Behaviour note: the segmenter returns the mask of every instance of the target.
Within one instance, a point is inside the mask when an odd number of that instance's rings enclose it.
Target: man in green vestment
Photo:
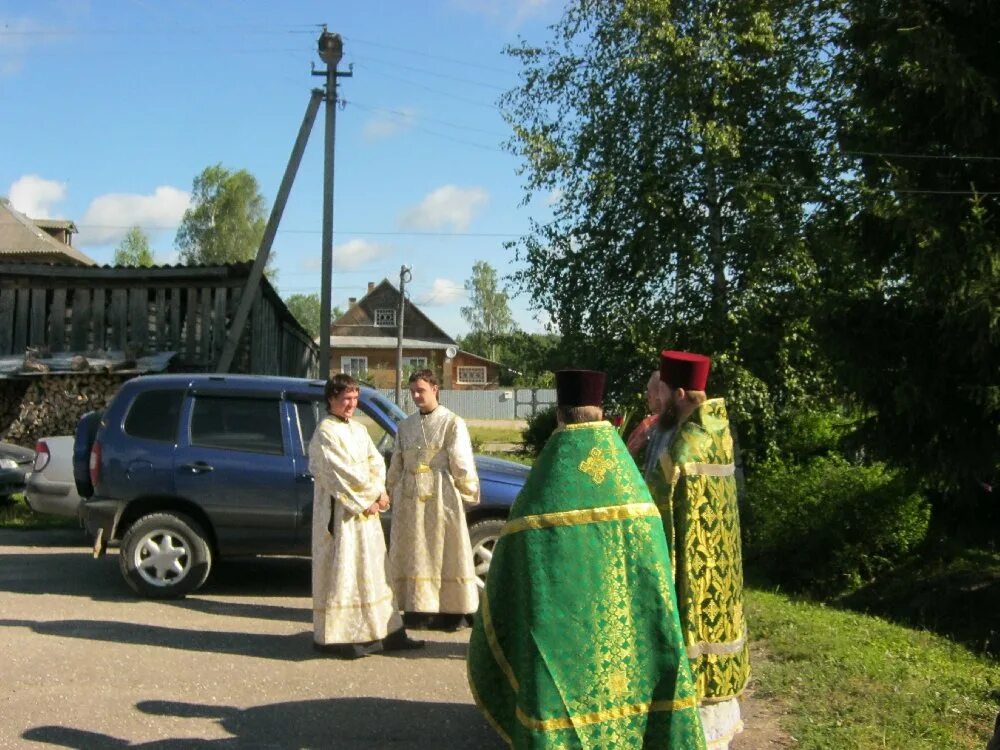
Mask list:
[[[496,545],[469,645],[468,676],[475,701],[499,735],[514,748],[661,748],[673,750],[705,750],[693,679],[684,647],[662,521],[635,464],[614,427],[602,419],[604,373],[574,370],[556,372],[559,425],[536,461]]]
[[[689,352],[665,351],[661,353],[661,378],[666,387],[664,413],[649,443],[660,453],[648,457],[646,478],[653,498],[661,512],[672,564],[685,643],[696,685],[709,750],[724,750],[742,727],[738,698],[750,677],[746,623],[744,618],[742,561],[732,436],[723,399],[709,399],[705,392],[710,366],[710,358]]]

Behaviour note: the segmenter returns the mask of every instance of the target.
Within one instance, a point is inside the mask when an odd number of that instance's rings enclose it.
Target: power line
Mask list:
[[[393,115],[403,120],[419,120],[438,124],[458,129],[481,133],[499,138],[505,138],[510,135],[475,127],[427,117],[423,115],[371,105],[352,99],[348,103],[352,104],[366,110],[377,111]]]
[[[376,69],[371,69],[366,65],[360,66],[366,70],[377,75],[406,84],[406,85],[425,90],[429,92],[449,97],[467,104],[487,108],[496,111],[500,111],[498,106],[466,98],[456,94],[431,87],[425,85],[411,80],[380,71]]]
[[[427,58],[460,65],[467,67],[473,67],[494,72],[504,73],[509,75],[511,71],[470,61],[433,54],[416,50],[399,47],[369,40],[366,40],[351,36],[345,36],[344,39],[349,42],[378,47],[399,52],[410,55],[416,55]]]
[[[502,153],[506,153],[503,149],[493,146],[463,139],[444,133],[443,133],[415,124],[410,123],[410,127],[416,130],[457,143],[482,149]],[[374,109],[363,105],[355,103],[355,105],[367,110]],[[347,104],[351,104],[352,100],[345,100]]]
[[[490,83],[469,79],[429,70],[413,66],[352,54],[353,58],[367,64],[373,62],[377,64],[387,65],[394,68],[410,71],[471,85],[487,88],[499,91],[507,91],[508,87],[500,86]]]
[[[520,237],[521,233],[485,232],[446,232],[424,231],[357,231],[346,229],[337,229],[336,234],[341,236],[346,235],[379,236],[411,236],[447,238],[486,237],[496,237],[501,238]],[[176,230],[178,225],[138,225],[134,224],[124,225],[106,225],[82,224],[73,222],[78,229],[129,229],[134,226],[139,226],[140,229],[155,231]],[[321,234],[321,229],[278,229],[277,234]]]

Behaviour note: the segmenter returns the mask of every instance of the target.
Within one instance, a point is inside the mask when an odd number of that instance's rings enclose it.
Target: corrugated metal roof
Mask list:
[[[397,345],[397,338],[388,336],[330,336],[330,348],[388,348],[395,349]],[[455,345],[450,342],[435,340],[404,338],[402,346],[406,349],[419,349],[443,350]]]
[[[11,355],[0,357],[0,379],[5,379],[51,375],[67,375],[109,372],[117,374],[135,374],[166,371],[176,352],[161,352],[138,358],[133,366],[121,367],[125,362],[125,353],[121,351],[108,351],[97,354],[77,352],[65,352],[34,360],[48,367],[47,372],[23,371],[24,357]],[[84,356],[90,369],[82,370],[72,370],[73,359],[78,356]]]

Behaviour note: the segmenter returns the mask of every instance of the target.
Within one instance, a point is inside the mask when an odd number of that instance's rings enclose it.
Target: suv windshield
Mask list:
[[[400,423],[407,415],[397,406],[378,394],[373,394],[370,399],[371,403],[385,414],[396,424]]]

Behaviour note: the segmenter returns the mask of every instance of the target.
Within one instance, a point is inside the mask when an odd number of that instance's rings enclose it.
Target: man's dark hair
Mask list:
[[[418,380],[423,380],[432,386],[440,386],[438,379],[434,372],[429,369],[422,369],[412,373],[407,382],[411,384]]]
[[[332,398],[337,398],[344,392],[350,390],[359,391],[359,384],[357,380],[350,375],[343,373],[339,373],[329,378],[324,387],[324,396],[327,403]]]

